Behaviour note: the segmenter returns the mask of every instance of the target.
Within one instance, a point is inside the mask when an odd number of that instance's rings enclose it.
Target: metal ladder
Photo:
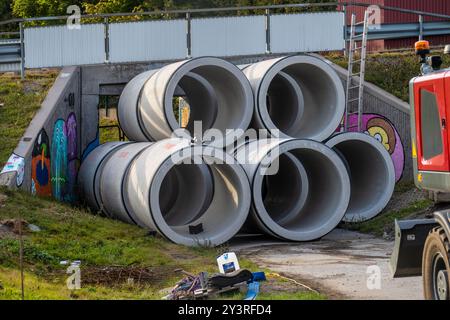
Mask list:
[[[348,55],[348,69],[346,85],[346,101],[345,112],[342,131],[346,132],[350,129],[357,128],[357,132],[361,132],[362,125],[363,103],[364,79],[365,74],[366,52],[368,28],[368,23],[369,11],[366,9],[364,16],[364,20],[360,22],[356,23],[356,15],[352,13],[351,20],[351,24]],[[354,115],[357,114],[357,124],[349,124],[349,120],[350,116]],[[356,27],[359,25],[363,25],[363,32],[360,34],[356,34]],[[353,73],[354,66],[360,64],[359,73]],[[355,53],[359,51],[360,53],[358,58]],[[362,43],[358,48],[357,44],[358,42]],[[358,81],[355,76],[360,76]],[[356,95],[356,89],[358,90]]]

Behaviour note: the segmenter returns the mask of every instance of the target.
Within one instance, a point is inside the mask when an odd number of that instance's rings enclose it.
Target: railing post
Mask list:
[[[19,23],[20,41],[20,60],[21,58],[20,65],[20,71],[21,79],[23,80],[25,77],[25,59],[24,40],[24,33],[23,22],[21,22]]]
[[[342,8],[343,16],[343,29],[344,47],[344,57],[347,57],[348,54],[347,49],[347,12],[347,6],[345,3]]]
[[[190,12],[187,12],[186,15],[187,32],[186,36],[187,52],[187,58],[191,58],[192,56],[192,50],[191,25],[191,16]]]
[[[270,9],[266,9],[265,12],[265,17],[266,35],[266,54],[270,54],[271,52],[271,26],[270,13]]]
[[[419,41],[423,40],[423,16],[421,15],[419,15]]]
[[[104,23],[104,32],[105,50],[105,62],[108,63],[110,59],[110,51],[109,32],[109,19],[110,18],[106,17],[104,19],[103,25]]]

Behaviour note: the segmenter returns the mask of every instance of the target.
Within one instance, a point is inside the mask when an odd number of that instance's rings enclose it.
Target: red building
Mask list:
[[[450,0],[359,0],[355,2],[382,6],[421,11],[440,14],[450,15]],[[404,48],[411,48],[418,39],[417,36],[413,38],[390,39],[384,40],[373,40],[369,42],[369,51],[386,50]],[[380,14],[380,24],[419,23],[419,17],[415,14],[411,14],[388,10],[381,9]],[[450,29],[449,35],[441,36],[424,36],[424,40],[428,40],[432,46],[450,44]],[[350,24],[351,14],[354,13],[357,15],[357,21],[363,20],[363,16],[366,9],[365,7],[347,6],[347,24]],[[440,21],[446,21],[443,19],[423,16],[423,22]],[[339,0],[339,2],[348,2],[348,0]]]

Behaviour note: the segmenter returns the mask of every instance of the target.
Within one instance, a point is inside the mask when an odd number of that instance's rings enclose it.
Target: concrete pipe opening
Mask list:
[[[335,152],[321,143],[307,140],[285,140],[276,145],[270,146],[270,151],[262,155],[259,159],[258,164],[251,166],[245,166],[247,172],[253,181],[252,188],[253,203],[252,218],[261,230],[272,235],[283,239],[295,241],[309,241],[323,237],[337,226],[346,212],[350,196],[350,181],[343,162]],[[237,159],[241,162],[239,152],[248,152],[252,154],[251,149],[256,148],[258,142],[252,142],[237,152]],[[274,165],[278,162],[278,171],[273,171],[268,175],[263,163]]]
[[[162,141],[157,143],[143,152],[130,167],[126,191],[130,201],[129,206],[149,228],[157,231],[168,239],[176,243],[191,246],[217,246],[227,241],[239,231],[247,218],[251,194],[248,180],[241,166],[233,163],[233,158],[221,150],[206,146],[198,146],[194,147],[174,139],[170,139],[169,145],[174,145],[170,151],[166,150],[167,141]],[[167,191],[171,189],[173,184],[177,184],[177,193],[172,194],[173,198],[170,202],[165,199]],[[198,164],[186,164],[185,161],[193,159],[203,153],[204,163]],[[210,179],[203,174],[206,167]],[[145,178],[139,178],[139,173],[144,174]],[[177,153],[177,161],[171,156]],[[161,155],[155,159],[155,154]]]
[[[78,173],[78,184],[80,188],[81,197],[90,208],[95,212],[100,212],[102,207],[99,190],[100,190],[100,175],[107,160],[115,151],[119,150],[128,144],[128,142],[108,142],[99,146],[89,153],[82,163]]]
[[[263,61],[246,67],[243,71],[252,85],[257,109],[254,116],[254,123],[258,128],[279,129],[281,138],[302,138],[322,141],[331,136],[338,126],[344,113],[345,103],[345,96],[341,81],[331,66],[319,58],[306,55],[297,55]]]
[[[393,162],[387,150],[374,138],[366,134],[353,132],[337,134],[325,143],[335,150],[343,158],[349,172],[351,187],[351,194],[350,201],[344,221],[351,222],[365,221],[374,217],[380,213],[388,203],[392,196],[395,185],[395,172]]]
[[[131,132],[131,138],[141,138],[145,136],[146,140],[154,141],[171,137],[173,131],[180,128],[173,109],[173,99],[180,93],[188,103],[190,110],[190,114],[187,129],[192,136],[201,134],[205,131],[212,128],[219,130],[224,137],[204,137],[205,143],[212,146],[223,147],[233,143],[238,137],[234,138],[234,133],[228,133],[228,140],[225,135],[227,129],[247,129],[250,123],[253,111],[253,100],[251,87],[247,79],[239,68],[224,60],[212,57],[202,57],[168,65],[147,76],[147,80],[132,80],[122,93],[120,107],[124,110],[119,112],[119,120],[126,133]],[[202,121],[202,132],[194,132],[194,121]],[[132,134],[133,128],[127,126],[133,126],[139,128],[140,133]],[[137,102],[137,109],[134,110]],[[136,100],[136,95],[140,96]]]

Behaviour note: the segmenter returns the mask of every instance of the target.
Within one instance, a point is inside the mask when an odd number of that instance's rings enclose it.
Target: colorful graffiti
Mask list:
[[[73,202],[77,200],[76,184],[77,174],[79,166],[79,161],[77,157],[78,150],[77,145],[77,124],[75,114],[71,112],[66,121],[59,119],[55,122],[53,129],[50,153],[51,159],[51,190],[54,198],[61,201]]]
[[[31,177],[32,193],[41,196],[52,196],[51,181],[51,175],[50,170],[51,166],[50,153],[49,147],[50,145],[48,136],[45,130],[42,129],[35,140],[32,152],[32,163]]]
[[[362,119],[362,128],[364,132],[374,137],[384,146],[391,156],[394,164],[396,180],[397,182],[401,179],[404,168],[405,160],[404,148],[399,134],[395,127],[388,119],[381,115],[369,113],[367,114],[363,114]],[[349,118],[349,125],[350,127],[357,124],[357,115],[351,115]],[[357,131],[356,126],[348,130],[351,131]]]
[[[51,171],[52,193],[54,198],[58,200],[63,201],[64,199],[65,189],[67,181],[67,134],[64,120],[60,119],[55,122],[53,130],[51,149]]]
[[[22,185],[24,178],[25,161],[24,158],[13,153],[9,158],[5,165],[0,173],[0,175],[5,174],[11,172],[15,172],[17,173],[16,178],[16,186],[19,187]]]
[[[75,114],[71,113],[68,117],[66,122],[67,144],[67,159],[68,163],[67,170],[68,170],[67,175],[67,185],[66,200],[72,202],[76,201],[78,193],[76,187],[77,183],[77,175],[79,167],[78,153],[77,140],[77,124]]]

